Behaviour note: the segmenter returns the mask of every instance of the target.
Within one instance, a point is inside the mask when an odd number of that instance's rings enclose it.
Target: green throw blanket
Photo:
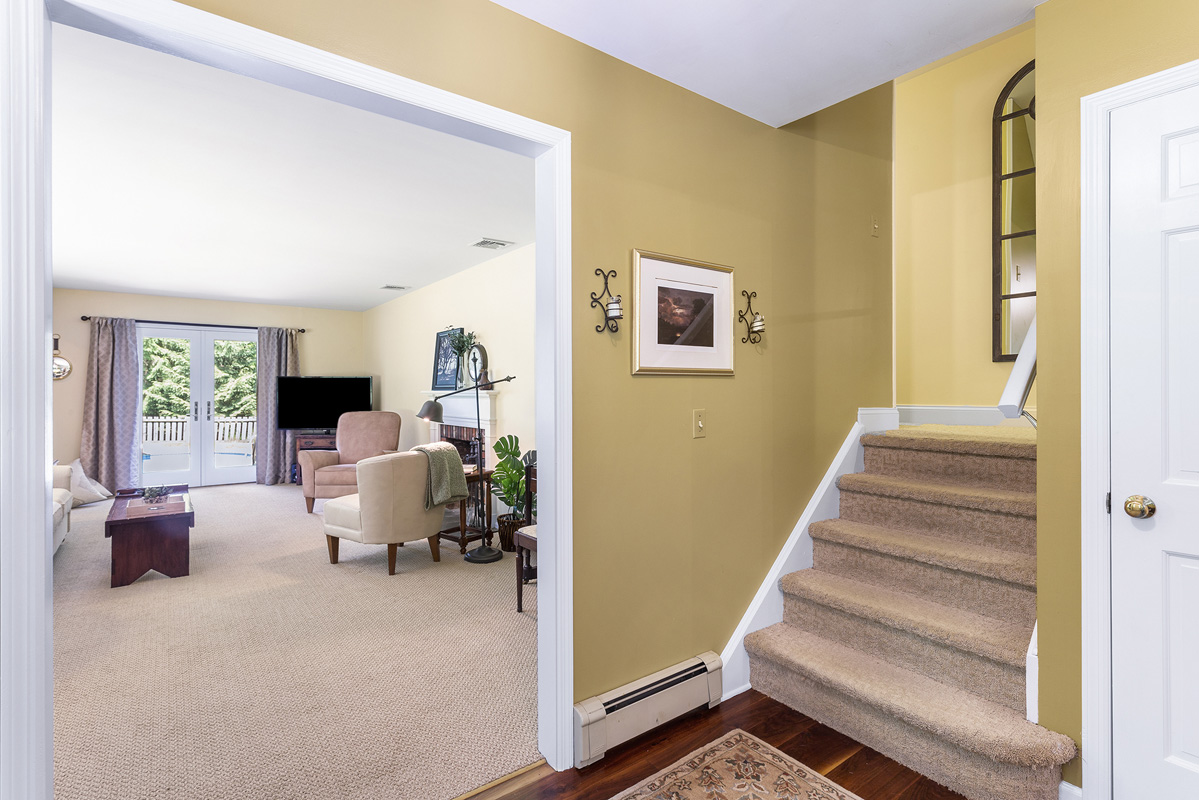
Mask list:
[[[463,469],[463,464],[456,448],[448,442],[437,442],[426,445],[417,445],[413,450],[425,453],[428,460],[428,472],[424,506],[426,510],[453,502],[465,500],[468,495],[467,483]]]

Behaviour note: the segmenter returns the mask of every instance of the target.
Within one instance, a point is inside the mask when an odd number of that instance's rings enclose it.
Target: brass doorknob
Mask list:
[[[1156,506],[1152,499],[1141,495],[1132,495],[1127,498],[1124,504],[1124,510],[1131,517],[1142,519],[1152,517],[1156,511]]]

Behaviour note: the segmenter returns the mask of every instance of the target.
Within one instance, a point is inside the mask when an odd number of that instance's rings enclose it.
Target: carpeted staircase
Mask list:
[[[1074,741],[1025,720],[1025,656],[1036,615],[1036,440],[1032,429],[917,426],[864,437],[865,472],[840,478],[840,518],[811,524],[815,566],[786,576],[780,582],[785,598],[784,621],[746,637],[753,687],[974,800],[1057,800],[1061,766],[1075,755]]]

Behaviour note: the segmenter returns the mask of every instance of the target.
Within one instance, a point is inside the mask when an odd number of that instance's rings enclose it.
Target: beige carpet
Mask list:
[[[1025,655],[1036,616],[1036,439],[1032,429],[943,426],[918,426],[862,438],[864,472],[839,478],[840,517],[808,526],[813,545],[813,568],[783,576],[784,622],[746,636],[753,687],[974,800],[1057,800],[1061,765],[1076,755],[1072,740],[1025,720]]]
[[[329,565],[319,515],[306,515],[298,487],[239,486],[200,488],[193,493],[197,524],[192,533],[190,576],[170,580],[153,572],[128,587],[109,589],[109,542],[102,535],[108,502],[74,510],[71,531],[55,558],[55,797],[59,800],[352,800],[440,800],[454,797],[539,759],[536,743],[535,583],[526,587],[526,614],[516,614],[513,555],[491,565],[467,565],[452,546],[442,547],[442,563],[433,562],[426,542],[411,543],[399,550],[396,576],[387,575],[386,547],[341,543],[340,565]]]
[[[717,740],[696,750],[632,788],[617,795],[612,800],[763,800],[862,800],[859,796],[847,791],[808,767],[782,753],[760,739],[740,730],[734,730]]]

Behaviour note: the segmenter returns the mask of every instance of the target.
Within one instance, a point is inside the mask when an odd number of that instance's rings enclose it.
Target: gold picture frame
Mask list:
[[[633,332],[632,375],[734,375],[733,284],[733,267],[637,249],[633,249]]]

